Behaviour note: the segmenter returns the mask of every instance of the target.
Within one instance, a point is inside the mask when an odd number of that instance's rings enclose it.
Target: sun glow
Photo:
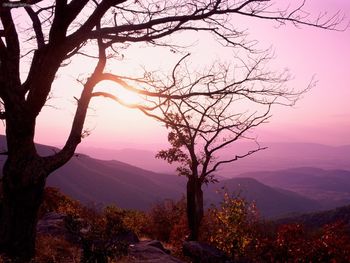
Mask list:
[[[142,99],[138,93],[135,93],[123,88],[119,88],[115,93],[119,100],[120,99],[123,103],[128,104],[140,104],[142,101]]]
[[[115,83],[109,81],[105,81],[98,86],[97,90],[102,92],[106,92],[116,97],[116,98],[120,104],[133,105],[135,105],[142,104],[143,98],[136,92],[131,91],[122,86],[119,85]]]

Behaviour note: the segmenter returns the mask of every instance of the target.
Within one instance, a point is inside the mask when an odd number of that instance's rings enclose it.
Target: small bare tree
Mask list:
[[[283,86],[289,77],[287,72],[276,74],[265,70],[265,64],[270,59],[266,55],[243,66],[233,74],[233,69],[221,65],[216,70],[213,68],[192,80],[194,74],[181,74],[175,86],[181,86],[185,93],[190,93],[194,90],[210,90],[214,95],[203,97],[196,96],[184,97],[178,100],[172,98],[160,106],[161,114],[155,117],[165,123],[169,131],[168,140],[171,145],[169,149],[159,151],[156,157],[163,159],[170,163],[178,163],[177,171],[179,175],[187,176],[187,216],[190,233],[189,240],[197,240],[201,221],[203,217],[203,185],[216,181],[215,175],[221,165],[233,162],[246,157],[258,151],[263,150],[257,142],[257,147],[241,155],[234,155],[227,159],[220,158],[220,153],[226,148],[241,139],[255,139],[249,137],[249,133],[256,127],[266,122],[271,117],[271,109],[273,105],[278,105],[292,106],[299,99],[302,94],[308,90],[313,83],[303,90],[297,91],[287,89]],[[219,92],[223,90],[229,90],[230,92]]]

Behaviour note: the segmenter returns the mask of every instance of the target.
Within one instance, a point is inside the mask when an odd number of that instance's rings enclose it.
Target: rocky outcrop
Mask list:
[[[227,263],[231,262],[223,252],[218,249],[217,248],[205,243],[196,241],[185,241],[183,244],[183,253],[190,258],[196,263]]]
[[[160,242],[155,240],[151,240],[153,241],[142,241],[136,244],[132,245],[130,245],[129,250],[128,262],[133,263],[141,263],[145,262],[160,263],[182,263],[184,262],[180,260],[170,255],[169,256],[170,251],[164,248]]]
[[[132,231],[126,231],[118,235],[115,239],[115,241],[123,242],[129,245],[132,244],[138,243],[139,241],[139,239],[137,235]]]
[[[65,238],[66,240],[75,241],[75,237],[72,234],[66,227],[65,221],[67,217],[67,215],[59,213],[54,212],[50,212],[46,214],[38,221],[37,228],[37,233],[40,234],[55,236],[61,236]]]
[[[139,241],[138,237],[131,231],[127,231],[115,237],[116,238],[111,241],[117,243],[122,242],[129,246],[128,255],[123,262],[138,263],[144,262],[161,263],[183,263],[182,261],[170,255],[170,251],[164,248],[162,244],[158,240]],[[67,215],[54,212],[49,212],[37,223],[37,230],[38,234],[56,236],[60,236],[76,244],[80,244],[84,248],[84,241],[74,235],[67,229],[66,225]],[[99,244],[100,240],[92,240],[92,244],[94,248],[103,247],[105,244]]]

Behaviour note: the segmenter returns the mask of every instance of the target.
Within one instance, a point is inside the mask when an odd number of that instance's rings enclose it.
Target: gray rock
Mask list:
[[[127,231],[123,233],[122,233],[117,236],[115,240],[118,241],[124,242],[128,244],[135,244],[139,242],[139,239],[137,235],[132,231]]]
[[[149,241],[145,241],[144,244],[146,246],[152,246],[157,248],[168,254],[170,254],[170,250],[167,249],[163,247],[163,246],[161,242],[157,240],[151,240]]]
[[[155,241],[142,241],[136,244],[129,247],[129,251],[128,262],[133,263],[149,262],[156,263],[182,263],[184,262],[168,254],[170,252],[169,251],[165,249],[159,241],[153,240]]]
[[[65,226],[65,221],[66,215],[57,213],[55,212],[52,212],[45,214],[42,219],[38,221],[37,228],[37,232],[41,234],[58,235],[64,235],[68,234],[68,232]]]
[[[46,214],[38,221],[37,228],[37,233],[39,234],[55,236],[60,236],[64,238],[66,240],[73,243],[78,243],[79,241],[77,236],[73,233],[67,229],[66,224],[67,215],[55,212],[50,212]]]
[[[217,248],[205,243],[196,241],[185,241],[183,244],[183,253],[187,256],[193,260],[193,262],[208,263],[227,263],[231,261],[227,258],[227,257],[221,250],[217,249]]]

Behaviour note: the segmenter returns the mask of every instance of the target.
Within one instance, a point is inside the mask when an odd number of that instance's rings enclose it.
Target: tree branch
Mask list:
[[[106,64],[107,60],[105,46],[102,39],[98,40],[99,59],[97,64],[93,72],[90,77],[85,84],[79,100],[69,136],[62,150],[57,153],[53,156],[45,157],[47,169],[50,171],[53,171],[61,166],[70,160],[74,153],[76,148],[81,141],[83,128],[89,104],[92,97],[93,90],[98,82],[98,77],[102,74]]]
[[[267,149],[267,147],[260,148],[260,145],[259,148],[250,151],[245,154],[241,155],[236,155],[234,158],[227,160],[217,162],[213,167],[213,168],[208,171],[207,172],[205,176],[202,176],[202,180],[203,179],[207,176],[211,174],[217,170],[217,168],[223,164],[225,164],[233,162],[246,157],[255,153],[259,151]]]
[[[42,48],[45,44],[44,36],[42,31],[41,22],[38,16],[33,10],[30,6],[25,6],[24,8],[31,19],[33,24],[33,28],[35,33],[37,42],[37,46],[38,48]]]

